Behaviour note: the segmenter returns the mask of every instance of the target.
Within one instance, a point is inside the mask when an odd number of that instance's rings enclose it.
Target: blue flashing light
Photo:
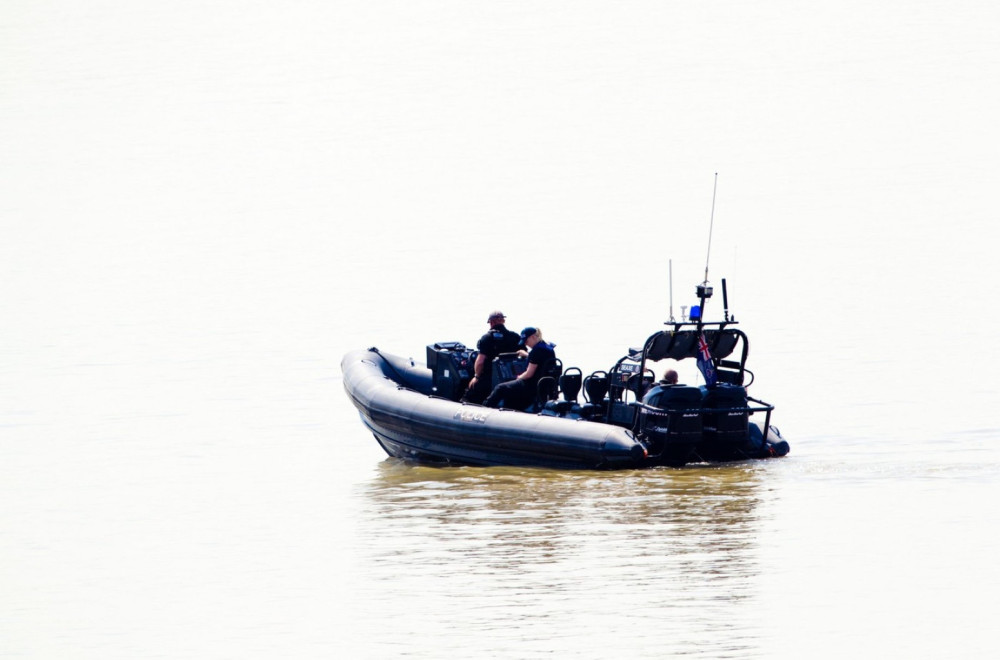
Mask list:
[[[689,318],[692,320],[697,320],[701,319],[701,307],[696,305],[690,308]]]

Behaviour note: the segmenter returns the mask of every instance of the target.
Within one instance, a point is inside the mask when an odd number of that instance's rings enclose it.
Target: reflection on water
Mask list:
[[[660,657],[657,641],[669,642],[671,650],[714,658],[729,654],[744,657],[755,649],[759,617],[745,602],[754,600],[760,554],[755,542],[763,509],[759,463],[707,468],[603,473],[507,468],[427,468],[387,459],[370,482],[361,486],[363,507],[358,538],[365,584],[380,586],[361,599],[383,615],[410,616],[405,626],[380,634],[384,643],[404,646],[417,625],[463,631],[453,640],[457,652],[486,636],[494,650],[515,642],[519,656],[528,648],[540,652],[573,649],[601,656],[630,647],[632,656]],[[517,631],[496,629],[496,622],[518,621]]]

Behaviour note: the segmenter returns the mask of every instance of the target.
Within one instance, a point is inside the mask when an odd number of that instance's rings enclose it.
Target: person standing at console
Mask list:
[[[521,341],[520,346],[529,348],[527,369],[514,380],[499,384],[484,401],[484,405],[495,408],[503,407],[520,410],[524,410],[533,403],[537,389],[537,383],[547,372],[555,362],[556,357],[553,345],[544,341],[540,329],[533,327],[527,327],[520,333]]]
[[[520,336],[505,327],[505,315],[498,310],[491,313],[487,319],[491,329],[479,339],[477,346],[479,352],[474,364],[474,374],[461,401],[469,403],[482,403],[492,389],[492,360],[502,353],[514,352],[519,348]]]

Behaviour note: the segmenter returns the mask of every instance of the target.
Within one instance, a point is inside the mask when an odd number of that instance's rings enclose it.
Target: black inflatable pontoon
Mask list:
[[[477,353],[456,342],[429,344],[426,363],[387,354],[373,347],[348,353],[342,360],[343,384],[363,421],[389,456],[430,464],[485,466],[533,466],[560,469],[618,469],[764,458],[788,454],[788,444],[770,421],[773,406],[746,394],[754,375],[745,367],[750,344],[726,309],[725,321],[703,322],[699,314],[712,290],[704,284],[697,287],[701,305],[693,308],[689,321],[667,323],[668,328],[650,336],[641,349],[631,349],[606,372],[597,371],[584,378],[580,369],[553,365],[549,374],[539,381],[537,401],[525,412],[460,403]],[[681,360],[696,359],[711,384],[699,387],[655,384],[649,364],[665,359]],[[513,377],[527,367],[527,359],[510,353],[496,358],[492,371],[495,384]]]

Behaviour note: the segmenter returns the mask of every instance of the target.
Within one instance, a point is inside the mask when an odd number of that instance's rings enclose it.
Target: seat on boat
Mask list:
[[[562,394],[562,399],[550,399],[543,405],[546,412],[560,416],[564,416],[573,410],[574,407],[578,407],[577,400],[582,384],[582,373],[580,369],[576,367],[569,367],[559,378],[559,389]],[[541,390],[541,380],[539,384]]]
[[[644,394],[652,385],[656,377],[649,372],[644,375],[634,374],[629,377],[626,383],[626,388],[634,394],[637,401],[641,400]]]
[[[605,400],[610,388],[607,372],[601,371],[596,371],[583,379],[582,385],[586,402],[580,406],[580,416],[585,419],[590,419],[603,416],[606,410],[607,404]]]
[[[558,396],[558,387],[556,379],[550,376],[545,376],[538,380],[534,404],[532,409],[536,411],[540,411],[548,407],[549,403],[555,402]]]
[[[491,373],[492,377],[491,390],[495,388],[498,384],[512,380],[525,371],[528,364],[528,358],[520,356],[516,351],[509,353],[502,353],[493,359]]]
[[[576,402],[582,386],[582,371],[576,367],[569,367],[559,379],[560,390],[562,391],[563,399],[568,402]]]
[[[547,361],[539,367],[540,378],[536,381],[536,388],[533,409],[537,411],[543,409],[548,401],[555,400],[558,396],[558,384],[563,372],[562,361],[558,358],[554,358]]]
[[[535,373],[539,375],[534,382],[534,389],[532,390],[531,381],[521,381],[523,388],[515,393],[505,392],[507,396],[503,396],[497,401],[505,407],[531,412],[539,412],[545,408],[545,403],[558,397],[558,379],[562,374],[562,362],[557,358],[546,361]],[[530,364],[527,358],[518,357],[514,354],[503,354],[494,360],[494,390],[484,403],[489,406],[499,385],[511,381],[526,371]],[[515,355],[515,360],[505,356]]]

